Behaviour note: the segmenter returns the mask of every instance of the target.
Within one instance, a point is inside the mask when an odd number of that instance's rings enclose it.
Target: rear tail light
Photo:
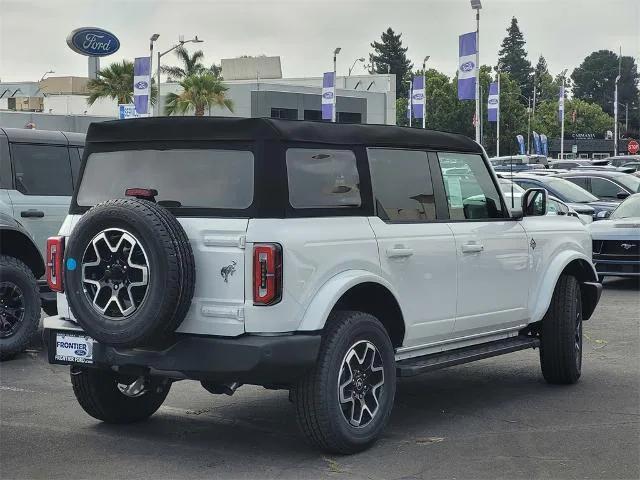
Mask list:
[[[55,292],[63,292],[63,269],[64,247],[64,237],[60,236],[47,238],[46,249],[46,277],[49,288]]]
[[[282,249],[280,245],[268,243],[270,244],[255,244],[253,254],[253,296],[255,305],[272,305],[279,302],[282,296]]]

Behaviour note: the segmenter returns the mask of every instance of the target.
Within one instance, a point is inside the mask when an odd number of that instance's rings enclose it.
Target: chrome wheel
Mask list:
[[[111,228],[101,232],[93,238],[85,250],[82,260],[82,281],[83,289],[88,299],[94,308],[103,315],[110,318],[122,318],[133,314],[144,300],[148,291],[149,275],[148,258],[140,242],[130,233],[122,229]]]
[[[581,313],[578,311],[576,315],[576,322],[574,342],[576,366],[579,372],[581,368],[582,354],[582,322]]]
[[[119,382],[117,385],[118,390],[125,396],[135,398],[144,395],[147,391],[145,377],[139,376],[133,383],[129,384]]]
[[[17,331],[25,316],[25,304],[23,292],[17,285],[9,281],[0,282],[0,338],[6,338],[11,336]]]
[[[338,382],[338,396],[343,416],[348,423],[355,427],[365,427],[377,416],[380,406],[380,398],[384,381],[384,374],[382,358],[376,347],[370,341],[359,341],[349,349],[342,362]]]

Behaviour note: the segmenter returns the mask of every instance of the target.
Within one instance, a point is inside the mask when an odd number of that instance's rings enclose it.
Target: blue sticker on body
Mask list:
[[[75,270],[77,266],[77,263],[75,259],[73,258],[68,258],[66,264],[67,269],[71,271]]]

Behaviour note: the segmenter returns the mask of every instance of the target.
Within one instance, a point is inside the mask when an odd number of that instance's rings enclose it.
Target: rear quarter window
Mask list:
[[[156,199],[159,204],[174,208],[246,209],[253,203],[254,191],[254,157],[252,152],[241,150],[203,149],[174,149],[170,150],[127,150],[91,153],[87,159],[77,196],[77,205],[82,206],[92,206],[100,202],[115,198],[123,198],[126,189],[135,187],[154,189],[158,191]]]

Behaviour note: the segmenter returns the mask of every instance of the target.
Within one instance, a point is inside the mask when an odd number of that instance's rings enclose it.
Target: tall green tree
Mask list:
[[[218,107],[227,109],[233,113],[233,101],[227,97],[228,88],[219,78],[215,76],[209,71],[188,75],[180,83],[182,90],[180,93],[169,93],[166,100],[165,111],[166,115],[181,114],[185,114],[193,111],[196,116],[203,116],[206,109],[213,107]]]
[[[573,97],[597,104],[608,114],[613,115],[613,104],[615,85],[615,80],[618,74],[620,65],[620,79],[618,85],[618,101],[623,105],[628,104],[630,116],[630,129],[637,131],[640,127],[639,92],[638,88],[640,79],[636,62],[633,57],[627,56],[619,57],[615,52],[607,50],[599,50],[588,55],[583,61],[579,67],[574,70],[571,76],[573,83]],[[625,107],[619,105],[619,121],[624,121]]]
[[[196,51],[191,55],[185,46],[180,46],[174,50],[175,55],[178,59],[181,65],[179,66],[161,66],[161,71],[167,75],[169,81],[179,81],[191,75],[198,74],[203,72],[207,69],[202,62],[204,55],[201,49]]]
[[[382,33],[380,42],[374,41],[371,45],[374,51],[369,55],[370,63],[370,73],[385,73],[389,72],[396,75],[396,98],[406,97],[408,89],[406,82],[410,77],[411,72],[413,65],[407,58],[406,53],[409,47],[404,47],[401,39],[402,33],[396,34],[390,26],[386,31]]]
[[[573,134],[578,133],[593,133],[597,136],[603,138],[607,130],[612,130],[613,126],[613,118],[601,109],[599,105],[574,98],[565,101],[565,137],[569,137]],[[559,137],[561,132],[561,127],[558,118],[558,100],[552,100],[550,101],[545,101],[538,105],[535,118],[532,121],[532,130],[545,134],[549,137]]]
[[[121,62],[113,63],[107,67],[99,71],[96,79],[93,79],[88,82],[87,87],[89,94],[87,101],[88,105],[92,105],[99,99],[106,98],[115,100],[120,104],[126,104],[133,103],[133,92],[134,64],[126,59]],[[157,89],[155,85],[154,79],[152,79],[151,92],[151,97],[152,104],[155,104],[157,93]]]
[[[525,42],[524,37],[519,27],[517,19],[513,17],[510,25],[507,29],[507,35],[502,42],[498,60],[502,71],[510,74],[511,78],[520,88],[523,95],[527,97],[532,97],[533,86],[532,81],[532,76],[533,70],[530,62],[527,57],[527,53],[525,49]]]
[[[556,99],[558,96],[559,89],[557,89],[553,78],[549,72],[546,60],[542,55],[540,55],[533,74],[533,81],[536,94],[536,104],[544,101]]]

